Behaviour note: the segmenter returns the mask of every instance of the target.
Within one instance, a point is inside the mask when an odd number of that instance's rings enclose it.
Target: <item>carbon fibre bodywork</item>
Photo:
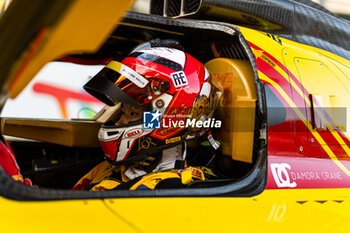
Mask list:
[[[203,0],[200,9],[196,14],[188,17],[224,22],[254,28],[284,37],[291,40],[326,50],[348,59],[350,58],[350,45],[348,42],[350,39],[350,24],[347,20],[340,18],[323,7],[309,0],[224,0]]]

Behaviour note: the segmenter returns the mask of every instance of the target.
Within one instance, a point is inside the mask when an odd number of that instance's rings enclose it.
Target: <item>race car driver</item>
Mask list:
[[[136,189],[149,189],[185,187],[195,180],[204,180],[216,176],[208,167],[194,167],[186,165],[187,147],[186,141],[207,135],[213,147],[217,149],[218,145],[210,134],[210,120],[220,99],[221,93],[219,88],[213,81],[204,65],[185,52],[173,48],[157,47],[136,51],[127,56],[122,62],[112,61],[84,86],[85,90],[106,104],[113,106],[121,101],[121,111],[114,118],[102,125],[98,136],[107,159],[78,181],[73,189],[77,190]],[[198,127],[198,121],[209,121],[209,125],[205,127]]]
[[[83,87],[86,91],[106,104],[112,106],[119,104],[119,108],[101,128],[98,135],[106,160],[99,164],[77,182],[72,190],[86,190],[97,191],[119,189],[128,189],[133,190],[142,189],[177,188],[186,187],[196,180],[205,180],[217,177],[207,166],[188,166],[186,161],[188,156],[187,141],[206,137],[214,151],[220,146],[212,137],[210,129],[216,122],[211,121],[214,111],[220,100],[221,94],[220,88],[214,81],[204,65],[188,54],[180,50],[166,47],[155,47],[135,51],[128,55],[122,62],[112,61],[108,64]]]

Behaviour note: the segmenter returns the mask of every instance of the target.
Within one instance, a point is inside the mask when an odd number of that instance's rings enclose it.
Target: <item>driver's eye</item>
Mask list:
[[[131,112],[131,116],[136,116],[140,114],[137,112]]]

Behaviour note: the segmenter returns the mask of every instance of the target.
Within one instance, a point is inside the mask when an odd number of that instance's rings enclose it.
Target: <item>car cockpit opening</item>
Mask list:
[[[101,93],[111,106],[105,105],[92,119],[70,119],[58,120],[2,118],[3,132],[15,154],[23,177],[30,178],[35,186],[27,186],[11,180],[0,168],[0,193],[7,197],[22,200],[43,200],[125,197],[142,197],[253,196],[262,192],[266,186],[267,172],[267,118],[264,88],[258,77],[254,56],[238,27],[229,24],[191,19],[168,19],[158,16],[129,12],[99,50],[89,54],[71,54],[56,60],[62,64],[75,63],[88,66],[92,64],[104,65],[103,69],[86,84],[86,89]],[[208,122],[208,126],[214,126],[215,121],[220,121],[220,127],[204,130],[195,127],[197,120]],[[190,130],[183,131],[177,128],[188,118]],[[164,154],[170,157],[175,153],[177,157],[172,165],[167,164]],[[198,82],[193,77],[194,72],[201,78]],[[162,131],[156,128],[158,118]],[[162,116],[167,116],[166,122],[162,124]],[[106,174],[102,178],[92,173]],[[131,153],[136,155],[131,160]]]

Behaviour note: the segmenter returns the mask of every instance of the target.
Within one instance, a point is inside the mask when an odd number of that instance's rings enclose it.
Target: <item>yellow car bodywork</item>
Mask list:
[[[311,189],[307,190],[266,190],[261,194],[254,197],[244,198],[225,197],[215,198],[121,198],[98,200],[41,201],[17,201],[0,198],[0,221],[2,232],[90,232],[101,231],[124,232],[232,232],[240,231],[249,232],[261,231],[266,232],[347,232],[349,225],[348,220],[350,216],[350,202],[348,189]]]

